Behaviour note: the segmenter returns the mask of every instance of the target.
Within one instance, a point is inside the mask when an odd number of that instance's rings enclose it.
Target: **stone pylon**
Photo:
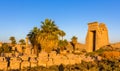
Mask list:
[[[88,26],[88,30],[86,40],[86,49],[89,53],[90,52],[97,50],[103,46],[110,44],[109,43],[108,31],[106,25],[102,23],[99,24],[98,22],[91,22],[93,23],[89,23]]]

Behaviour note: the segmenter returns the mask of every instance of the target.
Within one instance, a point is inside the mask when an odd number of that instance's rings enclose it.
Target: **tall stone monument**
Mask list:
[[[91,22],[93,23],[89,23],[88,26],[88,30],[86,40],[86,49],[89,53],[90,52],[97,50],[103,46],[108,45],[109,44],[108,31],[106,25],[102,23],[99,24],[98,22]]]

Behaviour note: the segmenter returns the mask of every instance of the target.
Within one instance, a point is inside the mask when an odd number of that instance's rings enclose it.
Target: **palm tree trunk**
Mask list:
[[[37,56],[38,52],[37,47],[38,46],[34,45],[34,54],[36,54]]]

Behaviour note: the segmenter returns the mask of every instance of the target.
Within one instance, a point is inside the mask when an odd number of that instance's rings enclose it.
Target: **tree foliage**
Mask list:
[[[20,39],[19,42],[21,45],[25,45],[25,40],[24,39]]]
[[[16,40],[14,36],[12,36],[8,39],[11,41],[12,46],[14,46],[16,44]]]
[[[0,46],[0,53],[5,52],[3,53],[8,53],[12,51],[12,47],[7,44],[8,43],[4,43],[3,43],[1,48]]]
[[[59,40],[58,46],[60,47],[60,50],[65,50],[67,45],[68,45],[68,41],[66,40]]]
[[[77,39],[79,39],[75,36],[74,35],[71,39],[73,44],[76,44],[77,43]]]
[[[45,21],[43,22],[41,22],[41,27],[40,28],[34,27],[33,30],[30,31],[28,35],[29,38],[31,43],[32,43],[33,46],[36,51],[38,48],[39,47],[43,50],[47,52],[51,52],[50,51],[57,48],[58,46],[59,40],[59,36],[63,37],[65,34],[62,30],[61,30],[55,25],[54,21],[53,21],[49,19],[45,19]]]

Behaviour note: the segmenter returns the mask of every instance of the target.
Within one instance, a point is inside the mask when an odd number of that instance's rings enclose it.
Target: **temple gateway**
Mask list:
[[[89,23],[88,26],[88,30],[86,38],[86,51],[91,52],[99,49],[99,48],[109,44],[108,31],[106,25],[102,23],[99,24],[98,22],[91,22],[93,23]]]

